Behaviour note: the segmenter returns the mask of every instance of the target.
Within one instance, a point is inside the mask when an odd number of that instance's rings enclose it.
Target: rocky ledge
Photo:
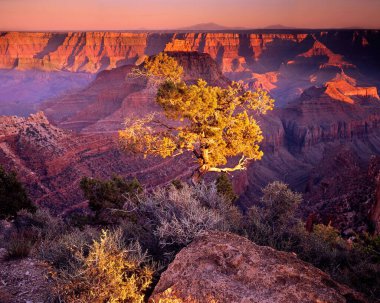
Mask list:
[[[268,247],[261,247],[242,237],[228,233],[216,232],[211,232],[199,238],[179,253],[161,277],[149,301],[151,303],[164,302],[189,303],[206,302],[231,303],[235,302],[270,303],[287,303],[291,302],[306,303],[316,302],[323,303],[366,302],[365,298],[349,288],[334,281],[326,274],[309,264],[299,260],[295,255],[277,251]]]

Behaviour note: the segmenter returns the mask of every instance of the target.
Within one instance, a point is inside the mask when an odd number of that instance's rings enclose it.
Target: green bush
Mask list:
[[[286,184],[275,182],[268,185],[263,191],[264,195],[259,206],[252,207],[245,216],[244,233],[254,242],[261,245],[267,245],[277,249],[296,253],[300,259],[310,263],[328,273],[336,280],[346,284],[366,294],[372,298],[380,298],[380,241],[378,237],[358,236],[355,242],[350,242],[342,238],[338,230],[330,225],[326,226],[321,224],[315,225],[312,232],[306,231],[304,222],[296,217],[296,212],[301,200],[301,196],[291,191]]]
[[[234,192],[232,183],[226,173],[221,173],[218,177],[216,181],[216,185],[218,193],[223,196],[227,198],[226,199],[232,203],[236,201],[238,197]]]
[[[5,219],[10,217],[14,217],[20,209],[24,209],[34,212],[36,208],[28,197],[24,188],[21,183],[17,179],[17,175],[13,172],[6,172],[1,165],[0,168],[0,219]]]
[[[276,181],[266,186],[263,190],[263,194],[259,206],[255,206],[249,209],[245,221],[245,226],[246,232],[249,238],[256,243],[262,245],[267,245],[282,250],[291,250],[297,240],[297,233],[295,233],[295,227],[299,225],[299,220],[296,219],[295,213],[302,200],[301,195],[290,190],[286,184]]]
[[[124,203],[126,198],[130,197],[134,197],[143,190],[139,182],[135,179],[129,182],[118,176],[114,176],[111,180],[101,180],[90,178],[85,177],[80,181],[80,186],[83,191],[85,196],[89,201],[89,205],[90,209],[98,213],[104,210],[111,209],[121,209]]]

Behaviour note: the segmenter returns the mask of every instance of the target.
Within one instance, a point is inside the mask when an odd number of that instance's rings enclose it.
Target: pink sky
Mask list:
[[[128,0],[0,0],[0,30],[117,30],[140,29],[173,29],[200,23],[213,22],[227,26],[258,28],[274,24],[281,24],[294,27],[313,28],[322,28],[345,27],[380,28],[380,0],[237,0],[136,0],[132,1]]]

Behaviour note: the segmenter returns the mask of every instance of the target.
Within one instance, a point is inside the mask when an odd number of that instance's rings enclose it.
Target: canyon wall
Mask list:
[[[186,154],[183,158],[142,160],[125,154],[119,150],[114,133],[122,127],[124,119],[146,114],[156,108],[154,93],[145,80],[128,77],[134,62],[164,50],[176,58],[185,70],[184,80],[191,83],[200,77],[206,79],[210,84],[224,86],[234,79],[244,80],[249,85],[266,88],[276,101],[276,110],[259,119],[265,138],[262,145],[265,155],[263,159],[252,164],[247,171],[231,176],[241,198],[239,202],[243,208],[251,206],[261,194],[261,190],[269,181],[280,180],[290,184],[291,188],[305,193],[304,214],[319,213],[323,220],[331,220],[341,231],[363,229],[374,199],[366,201],[364,192],[374,192],[371,179],[366,176],[371,155],[380,155],[380,103],[378,92],[380,85],[379,43],[380,33],[376,31],[330,31],[323,33],[314,31],[303,33],[132,33],[56,33],[0,33],[0,67],[15,72],[37,68],[43,71],[60,70],[76,76],[79,72],[96,78],[86,87],[52,98],[40,106],[52,123],[6,119],[0,125],[9,135],[0,138],[0,163],[9,168],[16,167],[23,175],[33,198],[39,204],[56,204],[57,211],[64,211],[67,206],[79,204],[84,200],[77,188],[81,176],[108,177],[115,173],[128,177],[137,176],[147,187],[169,182],[174,178],[186,178],[191,174],[193,162]],[[57,127],[75,132],[58,132]]]
[[[249,73],[253,70],[261,72],[266,72],[275,70],[298,54],[307,52],[317,40],[327,46],[332,52],[336,52],[346,57],[353,64],[379,65],[379,59],[373,61],[380,49],[379,40],[380,32],[375,30],[333,31],[326,32],[310,31],[273,31],[239,32],[231,33],[227,32],[197,33],[153,33],[121,32],[101,32],[39,33],[15,32],[0,33],[0,68],[7,69],[30,69],[78,71],[93,73],[127,64],[135,63],[145,55],[151,55],[163,51],[195,51],[209,53],[221,66],[224,73]],[[333,63],[340,59],[340,57],[335,57]]]

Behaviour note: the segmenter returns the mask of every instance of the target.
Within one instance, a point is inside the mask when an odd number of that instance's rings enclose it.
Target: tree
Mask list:
[[[17,180],[17,175],[13,172],[6,172],[0,164],[0,219],[4,219],[6,218],[15,216],[20,209],[25,209],[29,211],[35,211],[36,208],[28,197],[24,188],[22,184]]]
[[[119,131],[119,137],[123,145],[127,150],[145,155],[157,155],[162,157],[175,156],[190,150],[198,161],[198,167],[193,176],[193,181],[197,182],[205,172],[229,172],[246,169],[248,161],[261,159],[263,154],[258,145],[263,139],[262,132],[253,115],[258,114],[265,114],[268,110],[272,110],[274,102],[266,92],[260,89],[255,91],[245,90],[241,84],[234,82],[226,88],[208,85],[206,81],[199,79],[195,85],[188,85],[181,80],[182,71],[173,61],[174,59],[163,53],[154,58],[147,60],[140,74],[151,75],[160,80],[156,96],[156,101],[163,110],[164,115],[155,113],[141,119],[126,121],[126,129]],[[227,158],[240,155],[240,160],[232,166],[227,167]]]

